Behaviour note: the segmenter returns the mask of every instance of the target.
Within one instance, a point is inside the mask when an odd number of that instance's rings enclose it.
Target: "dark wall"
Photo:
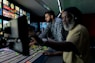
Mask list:
[[[84,14],[83,17],[83,22],[82,22],[87,28],[91,37],[95,37],[95,14]]]

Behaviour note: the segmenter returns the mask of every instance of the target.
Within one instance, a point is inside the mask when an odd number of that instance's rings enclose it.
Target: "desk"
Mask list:
[[[0,63],[43,63],[42,59],[43,60],[44,59],[44,55],[42,55],[43,51],[39,50],[41,51],[35,52],[32,50],[31,49],[30,53],[31,51],[30,56],[25,56],[14,51],[10,49],[6,48],[2,49],[0,49]]]

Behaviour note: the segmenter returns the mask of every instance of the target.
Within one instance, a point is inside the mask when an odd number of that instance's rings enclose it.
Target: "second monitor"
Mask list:
[[[18,52],[20,52],[24,55],[29,55],[29,44],[28,31],[28,25],[27,21],[26,16],[22,16],[17,19],[15,19],[11,20],[11,33],[12,31],[11,37],[20,39],[20,41],[16,41],[20,43],[15,43],[13,47],[13,51],[14,50]],[[16,45],[15,46],[15,44],[16,44]]]

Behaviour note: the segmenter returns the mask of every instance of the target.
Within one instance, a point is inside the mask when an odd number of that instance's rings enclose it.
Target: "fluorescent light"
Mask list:
[[[57,0],[59,9],[60,13],[61,11],[61,7],[60,0]]]
[[[44,0],[34,0],[37,2],[46,9],[49,10],[51,9],[42,1]]]
[[[48,6],[44,5],[42,6],[48,10],[50,10],[50,8]]]
[[[57,17],[60,17],[61,13],[59,13]]]

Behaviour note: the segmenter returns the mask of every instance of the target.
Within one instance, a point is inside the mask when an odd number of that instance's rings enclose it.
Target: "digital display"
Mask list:
[[[23,14],[26,15],[26,13],[27,12],[23,11]]]
[[[30,20],[28,20],[28,24],[30,24]]]
[[[0,18],[0,23],[2,23],[2,20]]]
[[[20,16],[23,16],[22,12],[21,14],[20,12]]]
[[[21,10],[23,9],[20,9],[20,13],[21,15],[23,11]]]
[[[11,8],[6,5],[3,5],[3,9],[9,10],[10,12]]]
[[[20,16],[23,16],[23,11],[24,10],[20,9]]]
[[[16,13],[19,14],[19,7],[17,6],[15,6]]]
[[[6,0],[3,0],[3,3],[6,4]]]
[[[35,27],[35,31],[39,30],[38,29],[38,23],[36,22],[31,22],[31,24],[30,25],[34,27]]]
[[[17,6],[15,6],[16,10],[19,11],[19,7]]]
[[[2,6],[0,2],[0,15],[2,15]]]
[[[3,29],[6,27],[10,27],[10,22],[6,20],[3,20]]]
[[[7,5],[8,7],[9,5],[9,4],[8,0],[3,0],[3,4]]]
[[[3,10],[3,16],[11,18],[15,18],[15,14],[12,13],[4,9]]]
[[[44,28],[45,30],[48,24],[47,22],[40,22],[40,31],[44,31]]]
[[[30,24],[30,13],[27,13],[26,16],[27,16],[28,24]]]
[[[15,18],[15,14],[10,12],[10,16],[12,17],[9,18]]]
[[[27,13],[26,15],[28,20],[30,20],[30,13]]]
[[[3,16],[8,17],[9,17],[9,12],[8,11],[3,9]]]
[[[0,15],[2,15],[2,9],[0,9]]]
[[[47,22],[40,22],[40,28],[46,28],[48,24]]]
[[[14,9],[14,4],[11,3],[10,5],[11,9]]]
[[[28,24],[30,24],[30,13],[27,13],[26,16],[27,16]]]
[[[0,18],[0,30],[2,27],[2,20]]]
[[[2,8],[2,5],[0,1],[0,8]]]
[[[15,18],[18,18],[20,16],[16,14],[15,13]]]
[[[0,0],[1,3],[3,1],[1,0]]]
[[[2,28],[2,23],[0,23],[0,31]]]

